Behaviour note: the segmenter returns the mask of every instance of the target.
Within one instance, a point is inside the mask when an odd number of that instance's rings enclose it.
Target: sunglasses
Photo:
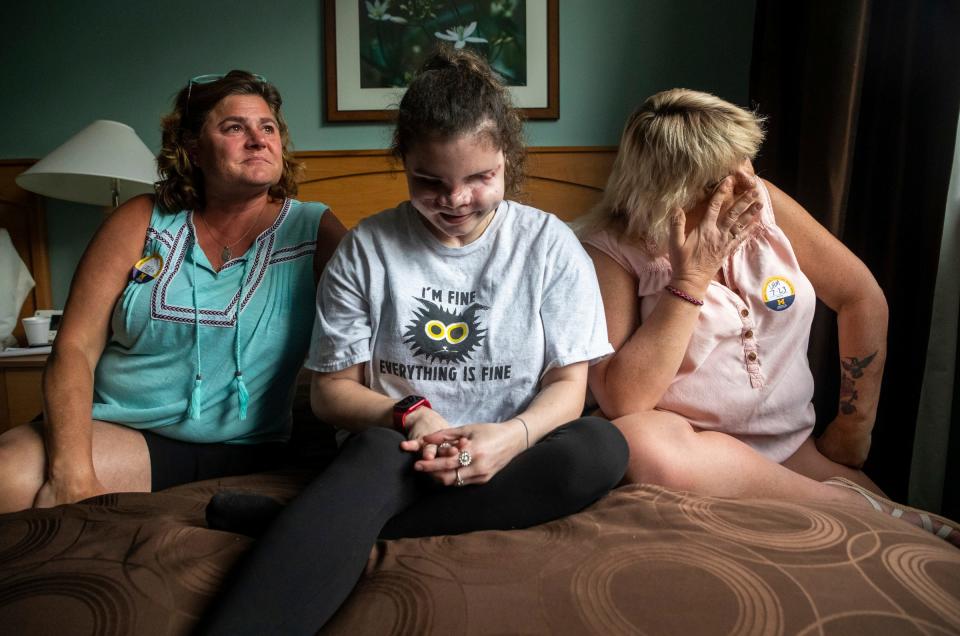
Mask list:
[[[184,118],[189,115],[189,106],[192,93],[192,87],[195,85],[202,85],[212,83],[220,80],[226,77],[226,74],[203,74],[191,78],[188,83],[188,93],[186,99]],[[262,83],[268,82],[264,76],[257,74],[251,74],[254,79]]]

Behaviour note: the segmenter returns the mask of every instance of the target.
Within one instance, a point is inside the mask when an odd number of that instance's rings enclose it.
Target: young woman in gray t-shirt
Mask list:
[[[240,567],[203,625],[211,633],[311,632],[321,627],[352,590],[377,539],[529,527],[581,510],[619,483],[627,462],[627,449],[621,434],[606,420],[582,417],[588,364],[610,353],[600,295],[592,265],[572,232],[553,215],[503,199],[518,189],[523,173],[522,123],[504,88],[485,61],[466,51],[449,49],[432,54],[410,86],[400,105],[393,147],[407,174],[410,201],[365,220],[344,239],[320,280],[313,342],[307,366],[315,371],[310,398],[316,416],[340,428],[341,454],[276,519]],[[230,494],[214,498],[207,512],[228,530],[257,514],[275,512],[280,506],[257,497]]]

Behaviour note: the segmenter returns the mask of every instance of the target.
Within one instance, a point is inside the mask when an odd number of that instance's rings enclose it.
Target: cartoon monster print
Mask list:
[[[458,363],[471,359],[471,353],[480,346],[486,335],[486,329],[481,329],[477,312],[489,308],[478,303],[471,304],[460,314],[447,311],[436,304],[422,298],[414,297],[424,306],[416,309],[413,322],[409,325],[403,335],[403,342],[409,345],[415,356],[423,356],[429,361],[453,362]]]

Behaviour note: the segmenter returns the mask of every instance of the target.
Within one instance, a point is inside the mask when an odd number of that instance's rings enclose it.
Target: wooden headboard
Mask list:
[[[299,199],[321,201],[329,205],[348,228],[363,218],[407,199],[407,189],[402,167],[384,150],[359,150],[355,151],[312,151],[296,153],[306,168],[300,184]],[[568,221],[587,211],[600,198],[617,149],[609,147],[551,147],[529,149],[527,175],[520,201],[553,213]],[[21,316],[32,315],[37,308],[52,308],[45,216],[40,198],[18,187],[13,179],[32,165],[35,160],[0,160],[0,225],[9,231],[16,249],[33,274],[36,285],[24,304]],[[14,334],[23,341],[22,327],[19,322]]]
[[[407,187],[402,166],[383,150],[366,151],[322,151],[297,153],[297,157],[304,161],[306,170],[300,184],[299,199],[321,201],[327,204],[347,227],[351,227],[364,217],[393,206],[407,198]],[[615,156],[615,147],[552,147],[529,149],[528,154],[527,177],[519,200],[555,214],[568,221],[584,213],[597,201],[604,187]]]
[[[12,241],[20,257],[31,271],[36,284],[24,303],[20,317],[32,315],[36,309],[45,309],[52,308],[50,279],[48,259],[45,215],[39,197],[20,188],[15,183],[14,178],[33,164],[35,160],[0,160],[0,227],[7,229],[11,236]],[[21,323],[19,319],[13,333],[21,342],[25,342]]]

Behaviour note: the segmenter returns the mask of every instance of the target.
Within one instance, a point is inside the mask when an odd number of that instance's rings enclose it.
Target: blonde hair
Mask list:
[[[764,137],[762,117],[710,94],[686,89],[673,89],[652,95],[628,118],[616,158],[601,201],[576,226],[579,236],[585,237],[601,229],[617,231],[623,239],[640,246],[652,254],[661,254],[665,249],[673,209],[678,207],[687,208],[706,196],[704,189],[728,175],[745,160],[755,158]]]

